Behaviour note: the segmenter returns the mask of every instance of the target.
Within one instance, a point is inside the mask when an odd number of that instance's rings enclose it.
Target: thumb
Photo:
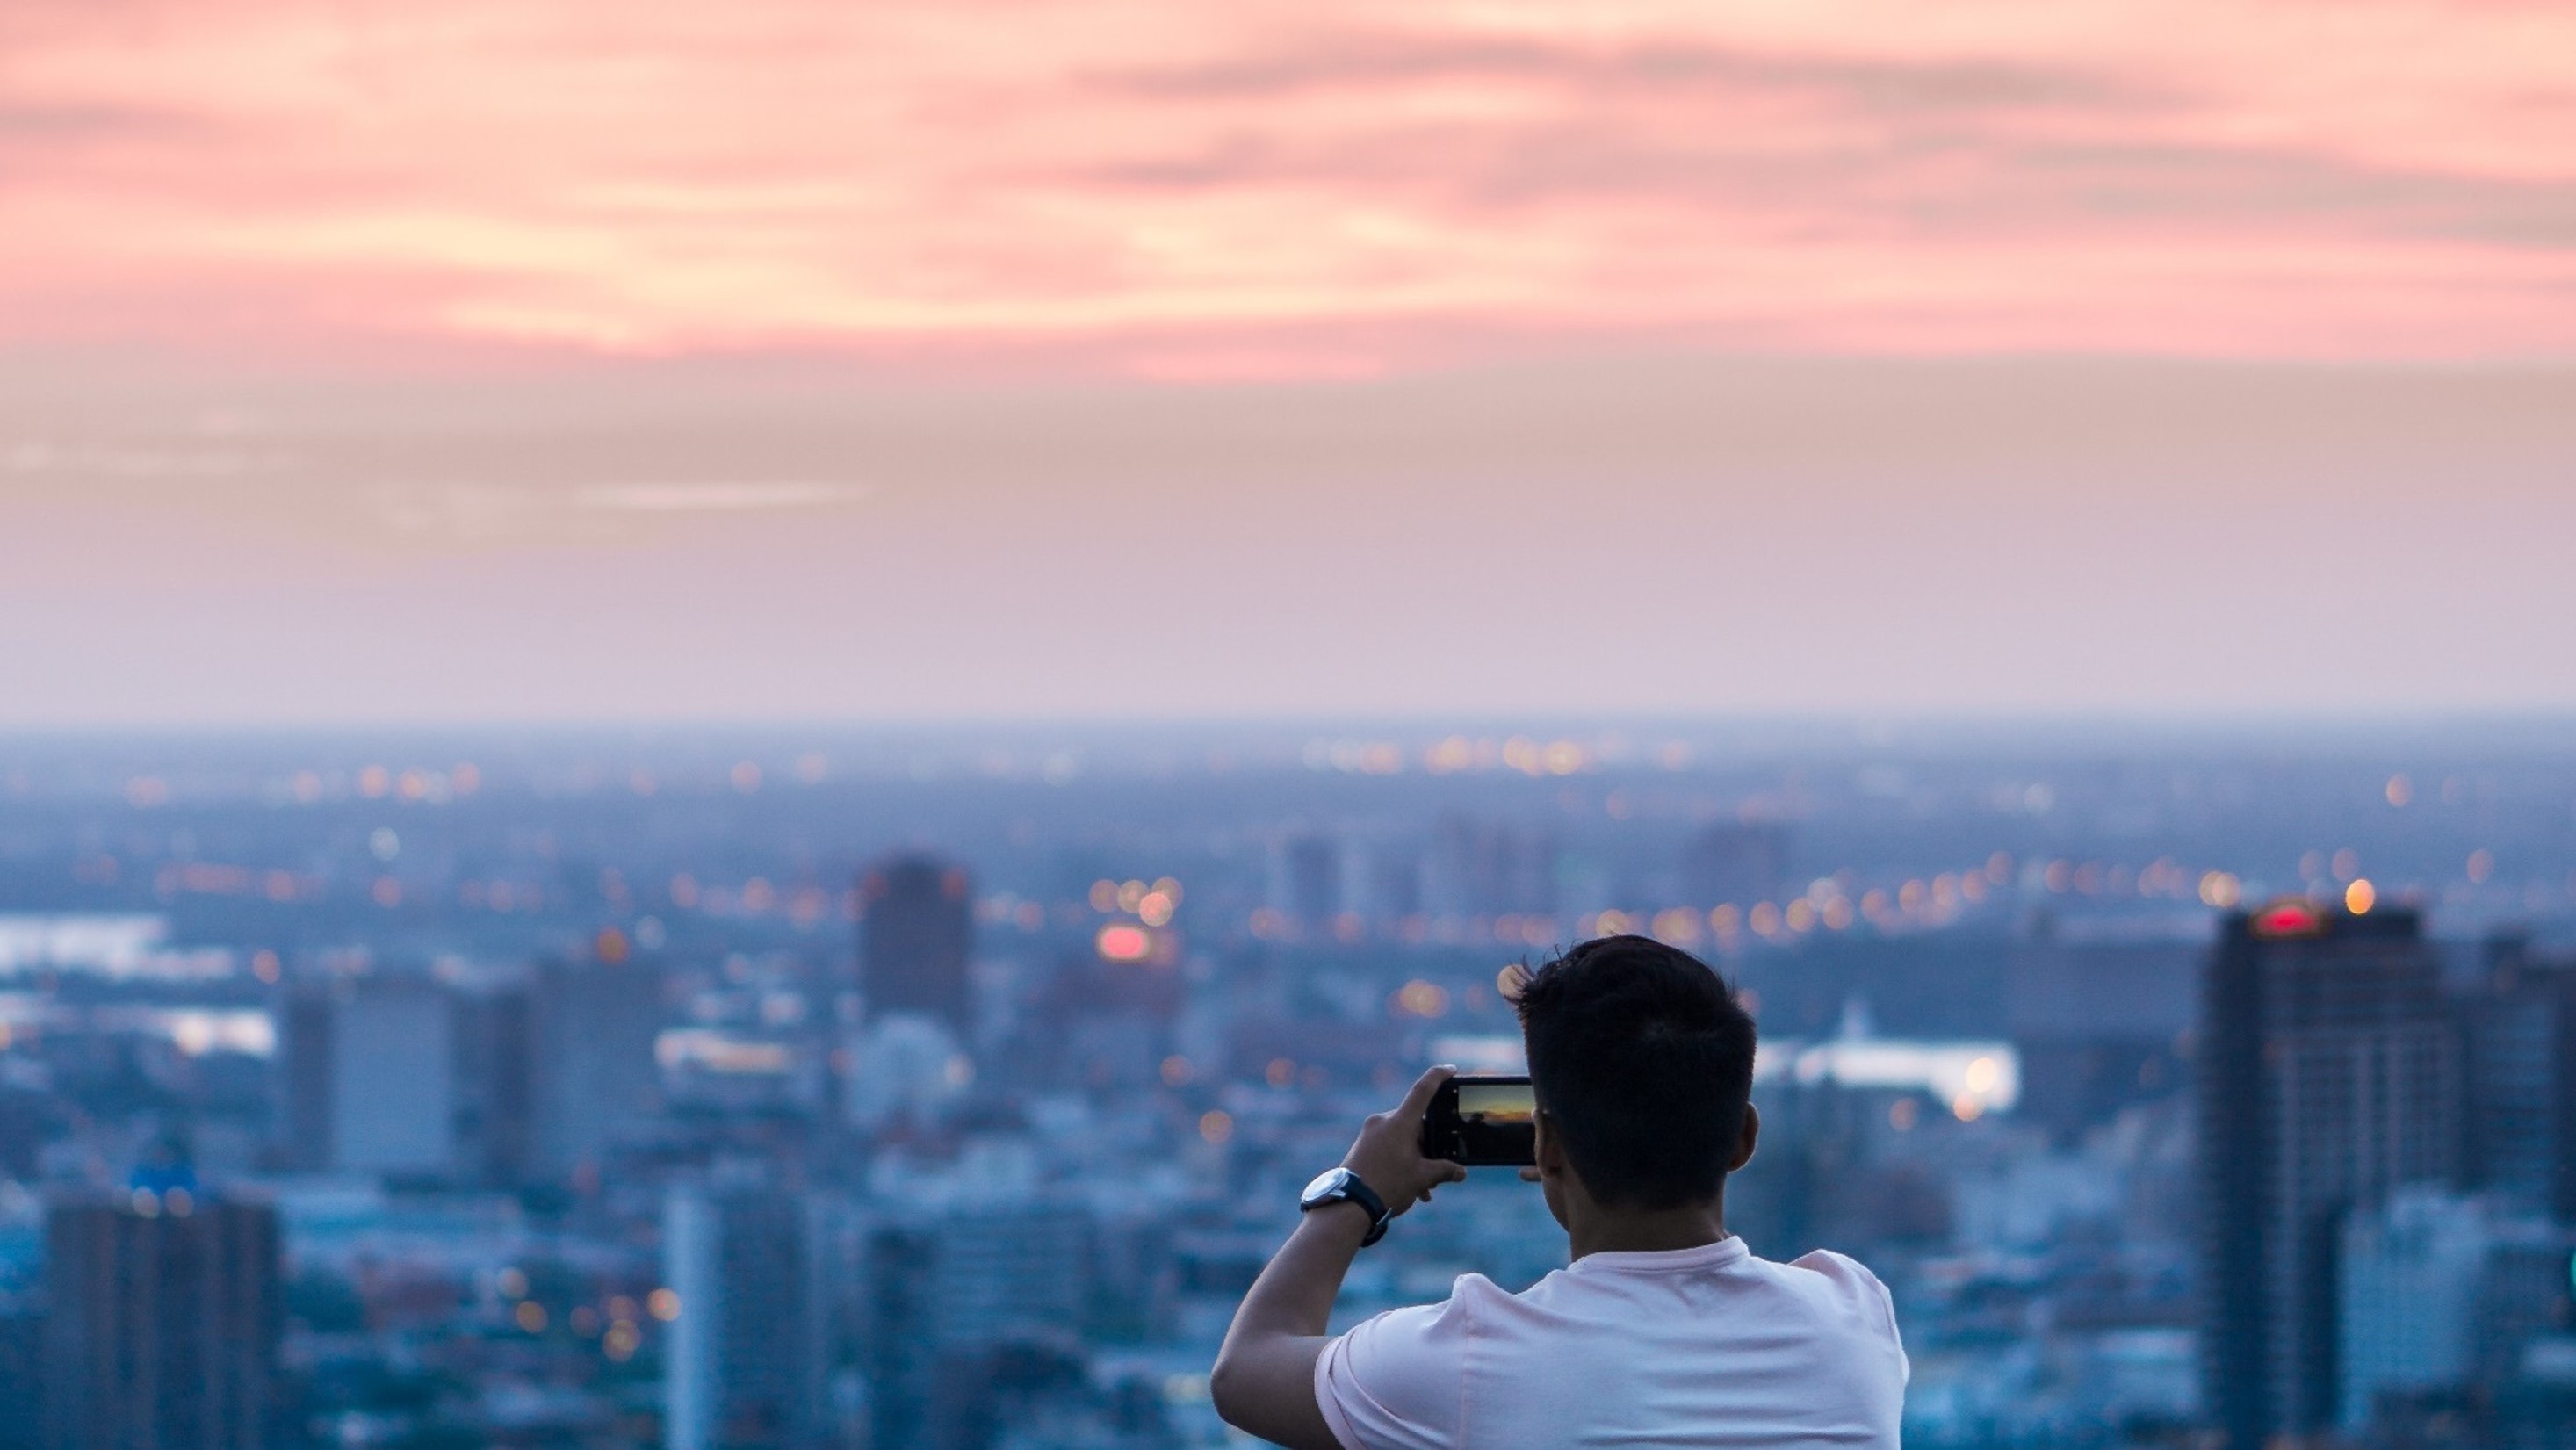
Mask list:
[[[1443,1082],[1455,1075],[1456,1069],[1445,1064],[1429,1068],[1412,1086],[1397,1110],[1399,1116],[1407,1118],[1419,1118],[1427,1111],[1433,1097]]]

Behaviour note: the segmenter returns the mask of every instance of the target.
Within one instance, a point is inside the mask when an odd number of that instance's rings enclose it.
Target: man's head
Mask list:
[[[1526,980],[1517,999],[1542,1126],[1594,1204],[1615,1210],[1661,1210],[1708,1203],[1719,1196],[1724,1176],[1750,1157],[1749,1105],[1755,1026],[1723,979],[1690,955],[1648,938],[1616,935],[1581,943],[1541,967]]]

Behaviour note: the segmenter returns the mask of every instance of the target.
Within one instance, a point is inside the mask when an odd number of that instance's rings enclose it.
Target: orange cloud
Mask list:
[[[437,6],[308,0],[28,0],[0,25],[0,341],[303,350],[565,347],[629,352],[826,351],[961,368],[1019,359],[1164,376],[1349,375],[1475,355],[1645,341],[1727,349],[1936,353],[2053,350],[2322,359],[2560,358],[2576,350],[2576,158],[2575,13],[2545,5],[2143,3],[1898,5],[1147,3],[1131,0],[890,7],[765,0],[641,11],[605,0],[449,0]]]

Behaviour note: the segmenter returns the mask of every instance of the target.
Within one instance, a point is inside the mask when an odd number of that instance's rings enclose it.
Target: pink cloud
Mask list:
[[[1427,6],[1151,4],[1102,0],[883,9],[765,0],[647,14],[602,0],[453,0],[435,7],[291,0],[12,6],[0,87],[0,343],[437,353],[457,348],[835,352],[947,368],[1011,363],[1185,377],[1370,373],[1422,362],[1623,342],[1733,349],[1934,353],[2042,350],[2372,360],[2569,356],[2576,343],[2576,91],[2562,77],[2576,16],[2556,7],[2400,3],[1827,4],[1719,15],[1700,5]]]

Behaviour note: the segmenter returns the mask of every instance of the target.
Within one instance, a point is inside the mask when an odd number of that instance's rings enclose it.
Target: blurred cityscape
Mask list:
[[[2576,736],[2555,720],[2316,728],[1520,722],[1390,726],[8,738],[0,759],[0,1446],[118,1446],[1188,1447],[1226,1444],[1205,1377],[1235,1301],[1294,1220],[1296,1191],[1428,1062],[1513,1071],[1519,1042],[1497,972],[1595,933],[1646,932],[1698,952],[1740,983],[1761,1024],[1762,1150],[1729,1187],[1728,1220],[1766,1257],[1826,1246],[1861,1256],[1891,1285],[1913,1363],[1906,1436],[1922,1446],[2576,1445]],[[1335,1322],[1443,1295],[1468,1270],[1517,1289],[1563,1263],[1564,1241],[1532,1188],[1493,1172],[1445,1193],[1358,1262]]]

